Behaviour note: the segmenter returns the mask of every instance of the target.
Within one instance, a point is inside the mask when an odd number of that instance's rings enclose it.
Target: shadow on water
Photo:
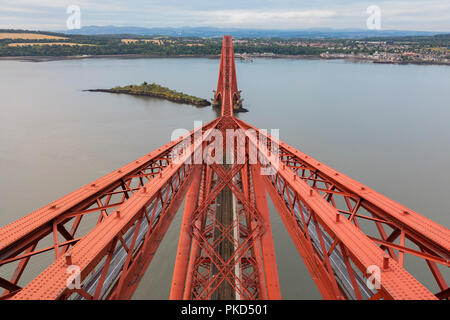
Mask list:
[[[197,109],[206,109],[211,106],[200,106],[192,104],[189,104],[181,102],[167,100],[163,98],[154,97],[141,95],[126,94],[122,93],[104,92],[101,92],[99,93],[118,95],[125,95],[137,101],[140,101],[147,102],[147,104],[152,104],[164,102],[169,102],[176,105],[184,106],[193,107]],[[90,90],[83,90],[88,92]],[[220,109],[219,112],[220,114]]]

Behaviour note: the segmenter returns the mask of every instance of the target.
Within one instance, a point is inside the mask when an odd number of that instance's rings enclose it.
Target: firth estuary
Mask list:
[[[450,198],[447,191],[450,175],[450,66],[401,65],[360,63],[337,60],[262,59],[236,62],[238,85],[244,99],[243,107],[250,112],[236,114],[239,118],[260,128],[280,129],[280,139],[319,160],[444,226],[450,226]],[[1,208],[0,225],[4,226],[47,204],[167,143],[173,131],[180,128],[192,130],[195,121],[209,122],[218,115],[212,107],[196,107],[144,96],[118,95],[83,91],[92,88],[110,88],[136,83],[154,83],[199,97],[211,99],[217,78],[218,60],[202,58],[156,59],[110,59],[104,58],[40,62],[0,61],[0,180]],[[321,299],[320,294],[270,200],[269,202],[281,291],[283,299]],[[181,222],[181,207],[133,298],[139,299],[167,299],[169,295]],[[43,262],[53,258],[50,252],[39,257]],[[409,271],[419,278],[421,265]],[[421,281],[432,283],[431,275]],[[35,262],[36,274],[42,271]]]

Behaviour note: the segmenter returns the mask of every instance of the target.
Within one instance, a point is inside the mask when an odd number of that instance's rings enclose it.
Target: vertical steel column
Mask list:
[[[183,299],[183,296],[188,268],[192,242],[192,216],[197,207],[200,188],[201,176],[201,167],[196,167],[193,176],[193,182],[189,188],[186,198],[185,203],[183,218],[180,234],[176,260],[173,276],[170,296],[170,300],[179,300]]]

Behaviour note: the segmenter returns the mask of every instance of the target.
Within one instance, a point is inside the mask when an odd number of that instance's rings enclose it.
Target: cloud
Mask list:
[[[81,6],[83,25],[108,25],[154,27],[208,26],[246,28],[285,29],[295,29],[319,27],[330,28],[366,28],[366,8],[370,5],[379,5],[382,11],[382,29],[450,31],[450,0],[318,0],[314,1],[306,0],[179,0],[63,0],[1,0],[0,9],[0,27],[4,28],[63,29],[67,18],[66,9],[68,5],[73,4]]]

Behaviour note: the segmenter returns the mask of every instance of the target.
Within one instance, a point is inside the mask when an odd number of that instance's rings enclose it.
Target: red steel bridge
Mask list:
[[[324,299],[449,299],[450,230],[403,206],[234,116],[241,100],[237,84],[232,40],[230,36],[224,36],[215,103],[221,106],[221,116],[214,120],[54,202],[0,229],[0,299],[131,299],[183,200],[184,210],[170,295],[170,299],[281,299],[280,288],[267,199],[269,195],[290,236]],[[414,257],[415,265],[428,281],[420,281],[411,274],[410,257]],[[219,141],[217,133],[239,132],[226,141]],[[205,161],[204,156],[221,160],[230,157],[231,161]],[[40,259],[45,253],[50,259]]]

